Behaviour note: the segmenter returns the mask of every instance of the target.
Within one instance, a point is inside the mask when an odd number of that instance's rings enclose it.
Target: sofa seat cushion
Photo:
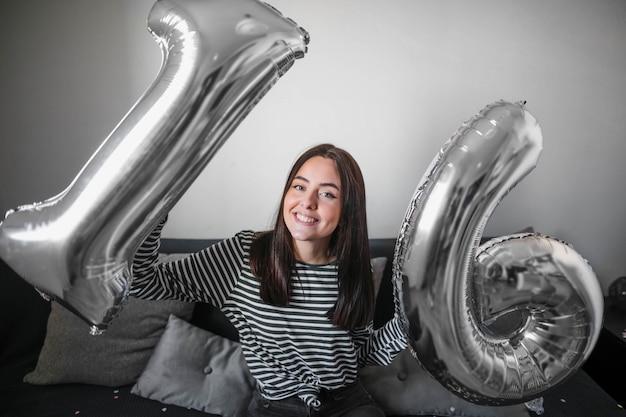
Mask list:
[[[131,394],[132,385],[117,387],[107,387],[83,384],[37,385],[23,383],[11,386],[9,390],[0,390],[0,417],[58,417],[62,416],[73,417],[134,417],[151,416],[174,417],[221,417],[217,415],[179,407],[147,399]]]

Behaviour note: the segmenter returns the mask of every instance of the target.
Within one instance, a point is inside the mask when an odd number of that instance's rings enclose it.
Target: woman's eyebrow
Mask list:
[[[334,183],[330,182],[328,183],[322,183],[320,184],[321,186],[325,186],[333,188],[337,190],[338,191],[340,191],[338,186]]]
[[[326,183],[321,183],[320,186],[332,187],[338,191],[340,191],[339,187],[334,183],[332,182],[328,182]],[[294,181],[295,179],[303,181],[307,183],[310,183],[310,181],[306,178],[302,176],[298,176],[294,177]]]

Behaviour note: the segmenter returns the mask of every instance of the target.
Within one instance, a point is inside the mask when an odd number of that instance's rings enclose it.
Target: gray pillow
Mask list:
[[[240,344],[190,324],[172,314],[165,331],[145,369],[132,389],[131,393],[168,404],[189,408],[226,417],[234,417],[245,416],[248,404],[255,386],[255,381],[250,373],[242,353]]]
[[[387,261],[386,257],[371,258],[372,274],[373,281],[375,292],[375,299],[379,291],[381,282],[383,277]]]
[[[524,404],[505,406],[490,406],[474,404],[460,398],[445,388],[417,363],[409,349],[404,349],[389,366],[368,366],[359,370],[359,378],[368,392],[387,415],[435,416],[444,417],[462,416],[467,417],[528,417],[528,411]]]
[[[169,300],[159,301],[145,300],[129,297],[118,315],[103,334],[95,336],[89,334],[90,325],[58,303],[52,302],[48,320],[46,337],[35,369],[24,377],[24,382],[39,385],[74,383],[81,383],[114,387],[118,386],[129,385],[135,382],[148,362],[154,349],[165,329],[170,313],[189,319],[193,313],[194,303]]]

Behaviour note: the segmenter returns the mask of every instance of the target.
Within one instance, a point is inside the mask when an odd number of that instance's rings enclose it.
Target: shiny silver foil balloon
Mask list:
[[[127,297],[131,283],[130,264],[139,245],[160,220],[175,204],[246,115],[297,59],[306,55],[309,38],[308,33],[267,4],[254,0],[159,0],[154,5],[148,17],[148,28],[161,47],[163,58],[160,72],[151,86],[93,155],[67,189],[53,198],[9,211],[0,226],[0,257],[21,276],[45,295],[56,300],[90,324],[92,333],[102,332],[116,316]]]
[[[542,148],[542,133],[536,120],[522,104],[499,101],[490,105],[462,125],[443,147],[420,182],[408,207],[396,245],[393,275],[397,314],[405,327],[412,352],[417,361],[450,391],[471,402],[488,405],[504,405],[533,401],[541,393],[564,380],[583,363],[595,345],[602,326],[603,294],[591,266],[567,243],[535,233],[504,236],[479,245],[485,224],[499,202],[537,163]]]

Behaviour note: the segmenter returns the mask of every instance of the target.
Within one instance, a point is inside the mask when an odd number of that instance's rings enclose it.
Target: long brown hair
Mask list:
[[[335,326],[346,329],[351,329],[368,324],[372,320],[375,301],[370,260],[369,240],[367,226],[365,188],[362,172],[353,157],[346,151],[331,144],[321,144],[307,150],[296,160],[287,178],[275,222],[274,229],[258,234],[251,246],[250,263],[252,273],[260,279],[260,295],[265,302],[280,306],[288,306],[292,289],[291,275],[295,272],[295,253],[293,239],[283,219],[283,207],[285,196],[302,165],[312,157],[319,156],[333,160],[337,168],[341,183],[342,194],[341,217],[338,225],[331,237],[329,256],[337,258],[338,267],[338,300],[328,314]]]

